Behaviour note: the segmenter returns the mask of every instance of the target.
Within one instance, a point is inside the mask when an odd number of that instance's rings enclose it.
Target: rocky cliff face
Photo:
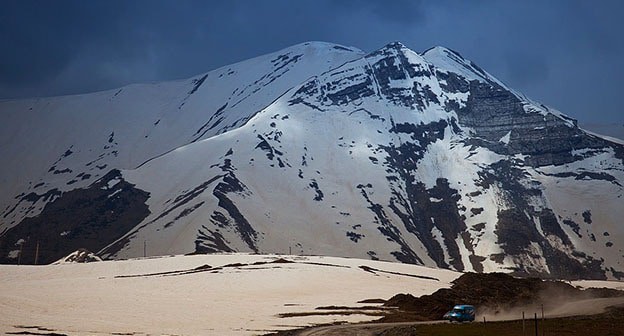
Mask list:
[[[171,117],[162,133],[170,139],[174,130],[183,141],[150,143],[148,154],[127,143],[109,142],[120,153],[136,151],[135,165],[120,167],[119,159],[99,162],[102,171],[124,167],[119,174],[139,203],[132,206],[133,228],[124,226],[125,233],[107,237],[105,246],[97,246],[100,256],[112,258],[178,253],[202,253],[233,251],[323,254],[383,259],[477,272],[503,271],[521,274],[573,278],[621,277],[623,255],[620,244],[624,233],[619,224],[624,214],[624,146],[581,130],[573,119],[520,95],[454,51],[438,47],[417,54],[397,42],[366,55],[354,49],[334,45],[313,43],[244,63],[270,71],[226,95],[211,98],[225,72],[241,72],[241,65],[221,69],[191,81],[189,94],[200,98],[164,106],[159,113],[167,116],[174,107],[202,122],[197,129]],[[5,262],[16,259],[15,240],[36,236],[32,217],[44,222],[50,208],[63,204],[72,209],[71,187],[51,189],[65,179],[43,180],[41,191],[8,200],[2,225]],[[246,100],[257,108],[232,111],[239,91],[256,86]],[[273,87],[290,65],[291,72],[312,77],[291,76],[278,87]],[[54,171],[80,171],[76,165],[53,164]],[[75,186],[84,192],[94,188],[89,178]],[[13,213],[28,206],[34,208],[20,217]],[[267,91],[261,99],[252,94]],[[219,108],[204,109],[205,103]],[[316,58],[331,60],[327,65]],[[307,59],[300,70],[296,65]]]

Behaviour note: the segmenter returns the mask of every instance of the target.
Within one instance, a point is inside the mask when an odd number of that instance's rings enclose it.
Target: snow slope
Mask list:
[[[54,189],[64,191],[87,186],[113,168],[132,169],[143,163],[187,144],[219,134],[240,126],[290,88],[316,74],[321,73],[363,55],[359,50],[321,42],[308,42],[269,54],[228,66],[188,79],[170,82],[131,85],[118,89],[82,95],[5,101],[0,102],[0,110],[3,121],[0,125],[0,152],[5,159],[0,167],[0,209],[2,216],[0,231],[15,225],[27,216],[31,217],[38,214],[49,200],[40,196]],[[15,208],[15,200],[34,192],[41,201],[22,202]]]

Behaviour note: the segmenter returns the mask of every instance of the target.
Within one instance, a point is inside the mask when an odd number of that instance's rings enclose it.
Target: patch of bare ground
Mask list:
[[[46,333],[38,332],[24,331],[20,331],[18,332],[6,332],[6,334],[13,335],[31,335],[50,336],[67,336],[69,335],[57,333]]]
[[[384,310],[390,310],[395,309],[391,307],[373,306],[352,307],[344,306],[320,306],[322,307],[317,307],[316,310],[356,310],[360,311],[365,310],[377,310],[375,311]]]
[[[302,264],[306,264],[320,266],[334,267],[349,268],[349,266],[338,265],[322,263],[306,262],[300,262],[292,261],[281,258],[270,261],[262,261],[251,263],[233,263],[217,267],[213,267],[209,265],[203,265],[192,269],[182,270],[177,270],[164,272],[140,274],[125,275],[115,276],[115,278],[131,278],[142,277],[165,276],[176,276],[193,274],[203,272],[218,273],[226,269],[246,270],[273,269],[280,268],[282,264],[293,264],[297,263]],[[257,267],[259,266],[267,266],[265,267]]]
[[[315,308],[315,311],[303,312],[295,312],[279,314],[278,316],[282,318],[296,317],[315,316],[342,315],[340,316],[356,315],[377,316],[381,317],[386,315],[387,311],[396,309],[391,307],[375,306],[347,307],[349,306],[322,306]]]
[[[296,317],[317,316],[342,315],[340,316],[356,315],[379,316],[384,316],[385,313],[378,311],[372,311],[350,310],[338,310],[334,311],[322,311],[306,312],[302,312],[282,313],[277,316],[284,318]]]
[[[367,299],[363,300],[357,302],[359,303],[364,304],[382,304],[386,303],[387,300],[383,299]]]
[[[19,329],[23,329],[25,330],[10,332],[6,332],[6,334],[11,335],[30,335],[53,336],[67,336],[66,334],[58,333],[54,330],[39,326],[16,325],[14,328]]]
[[[294,317],[317,316],[339,315],[340,316],[356,315],[377,316],[382,317],[388,314],[388,311],[396,309],[392,307],[376,306],[361,306],[357,307],[339,306],[322,306],[315,308],[315,311],[305,312],[297,312],[283,313],[278,315],[279,317],[284,318]]]

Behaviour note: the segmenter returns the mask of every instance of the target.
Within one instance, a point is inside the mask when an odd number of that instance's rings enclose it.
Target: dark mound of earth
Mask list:
[[[544,280],[537,278],[516,278],[508,274],[496,273],[479,274],[475,273],[466,273],[454,281],[450,289],[446,288],[437,291],[430,295],[425,295],[417,298],[409,294],[399,294],[386,301],[385,306],[398,308],[396,311],[381,319],[380,322],[393,322],[427,320],[439,320],[451,308],[457,304],[470,304],[476,306],[478,312],[483,309],[494,310],[501,310],[511,307],[551,302],[555,299],[574,301],[591,298],[602,298],[624,296],[624,292],[614,289],[600,288],[580,289],[562,281]]]

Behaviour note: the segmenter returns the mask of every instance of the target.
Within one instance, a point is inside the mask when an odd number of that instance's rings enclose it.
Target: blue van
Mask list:
[[[452,310],[443,315],[443,319],[448,320],[452,322],[454,321],[459,322],[471,322],[475,320],[475,310],[474,306],[470,305],[455,305]]]

